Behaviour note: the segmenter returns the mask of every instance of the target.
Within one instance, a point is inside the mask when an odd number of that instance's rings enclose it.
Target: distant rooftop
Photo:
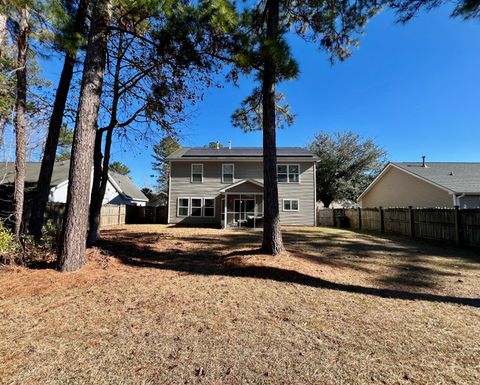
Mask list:
[[[456,193],[480,193],[480,163],[441,162],[430,162],[426,161],[426,167],[422,166],[422,162],[392,162],[392,164],[406,171],[414,174],[433,183],[452,191]]]
[[[229,157],[244,158],[248,158],[263,157],[263,147],[246,147],[218,148],[220,149],[205,147],[193,147],[191,148],[182,148],[176,151],[169,156],[168,159],[203,158]],[[277,147],[277,157],[310,158],[313,160],[317,157],[307,149],[300,147]]]
[[[128,176],[109,171],[109,175],[115,182],[122,191],[118,191],[127,198],[148,201],[148,199],[138,188]],[[54,165],[50,187],[55,187],[68,180],[70,163],[69,161],[54,162],[56,163]],[[26,162],[26,170],[25,183],[28,185],[36,185],[39,177],[41,164],[40,162]],[[14,180],[15,170],[13,162],[8,162],[6,163],[0,163],[0,184],[13,184]]]

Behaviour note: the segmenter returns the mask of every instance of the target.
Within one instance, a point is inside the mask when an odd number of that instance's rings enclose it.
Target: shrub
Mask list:
[[[15,261],[15,255],[18,248],[12,233],[4,224],[1,220],[0,222],[0,258],[2,263],[11,263]]]

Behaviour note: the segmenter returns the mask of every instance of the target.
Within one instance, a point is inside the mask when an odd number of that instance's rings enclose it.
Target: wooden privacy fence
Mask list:
[[[332,226],[390,234],[402,235],[419,239],[443,241],[460,245],[480,247],[480,209],[438,208],[380,208],[336,209],[317,209],[317,226]]]
[[[100,221],[100,226],[118,225],[126,223],[126,205],[103,205],[101,210]]]
[[[115,205],[108,204],[102,206],[100,221],[100,227],[115,225],[130,224],[167,224],[167,206],[157,207],[137,206]],[[47,220],[51,220],[56,226],[61,226],[63,219],[65,208],[65,204],[57,203],[49,203],[47,207],[46,214]]]
[[[100,218],[100,227],[115,225],[130,224],[140,224],[144,223],[155,224],[163,224],[167,223],[167,207],[152,207],[132,206],[107,204],[102,206]],[[61,228],[65,212],[65,203],[47,203],[45,214],[45,219],[56,227]],[[13,205],[9,202],[0,202],[0,218],[6,221],[9,226],[13,226]],[[28,223],[31,208],[30,205],[26,205],[24,213],[24,223]]]
[[[102,206],[100,217],[100,226],[104,226],[126,224],[126,205],[119,205],[107,204]],[[45,214],[46,220],[54,223],[57,227],[61,227],[65,211],[65,204],[61,203],[48,203]]]
[[[127,206],[126,216],[126,220],[128,224],[167,224],[167,206],[152,207],[148,206]]]

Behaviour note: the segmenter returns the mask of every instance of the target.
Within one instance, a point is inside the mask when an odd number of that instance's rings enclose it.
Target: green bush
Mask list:
[[[8,253],[14,251],[16,248],[16,243],[14,239],[13,235],[10,230],[6,228],[2,222],[0,222],[0,253],[5,254],[3,253]]]

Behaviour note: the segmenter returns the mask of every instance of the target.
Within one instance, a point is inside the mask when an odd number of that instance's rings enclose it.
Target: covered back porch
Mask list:
[[[254,180],[242,180],[225,188],[220,191],[222,197],[221,202],[221,224],[223,228],[259,228],[263,227],[263,184]]]

